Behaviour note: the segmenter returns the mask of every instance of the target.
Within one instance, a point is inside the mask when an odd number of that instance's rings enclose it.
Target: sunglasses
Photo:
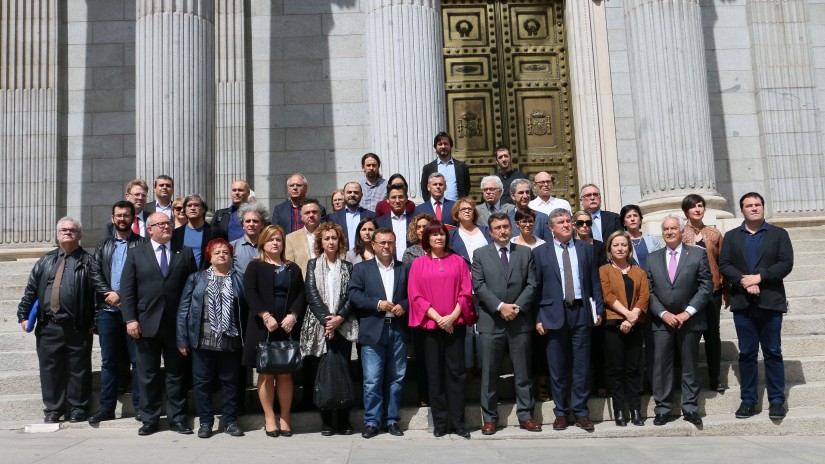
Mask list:
[[[591,227],[592,225],[592,220],[579,220],[575,221],[575,226],[580,227],[586,225],[586,226]]]

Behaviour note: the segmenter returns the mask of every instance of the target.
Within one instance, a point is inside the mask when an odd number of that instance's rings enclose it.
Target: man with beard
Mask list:
[[[513,168],[512,161],[512,157],[509,148],[504,145],[499,145],[494,151],[494,155],[496,159],[497,167],[497,172],[494,174],[501,180],[503,192],[509,192],[511,184],[514,180],[521,179],[528,180],[527,175]],[[513,204],[512,198],[505,194],[501,199],[502,203],[506,203]]]
[[[386,180],[380,174],[381,161],[377,155],[373,153],[368,153],[362,156],[361,163],[364,177],[360,182],[363,194],[361,205],[364,209],[375,211],[378,203],[386,197]]]
[[[445,178],[445,187],[444,198],[453,202],[458,199],[470,195],[470,176],[468,167],[465,163],[452,157],[453,140],[447,132],[439,132],[434,138],[433,146],[437,155],[437,159],[423,166],[420,183],[422,196],[425,202],[430,202],[431,194],[427,188],[431,174],[438,172]]]
[[[171,245],[171,250],[176,253],[186,247],[191,248],[194,254],[197,265],[201,269],[206,269],[209,261],[202,256],[209,241],[216,238],[227,238],[226,234],[221,228],[214,228],[207,224],[205,219],[208,206],[200,195],[194,194],[187,196],[184,200],[184,210],[188,220],[187,224],[177,228],[172,232]]]
[[[333,222],[341,226],[345,237],[347,237],[349,250],[354,249],[355,243],[355,236],[358,224],[363,219],[376,217],[374,211],[361,207],[362,191],[361,185],[356,182],[348,182],[343,189],[345,200],[345,205],[344,209],[331,214],[327,217],[328,221]]]

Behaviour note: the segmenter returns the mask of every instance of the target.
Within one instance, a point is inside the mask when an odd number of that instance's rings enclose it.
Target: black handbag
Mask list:
[[[353,382],[349,370],[349,361],[341,354],[331,350],[328,343],[326,353],[321,357],[315,383],[313,402],[320,410],[338,410],[352,406],[355,401],[355,394]]]
[[[270,333],[268,333],[266,341],[259,342],[256,348],[256,369],[259,374],[272,374],[277,375],[295,373],[302,367],[302,356],[300,350],[300,342],[296,340],[292,339],[292,333],[290,333],[290,340],[274,341],[269,340]]]

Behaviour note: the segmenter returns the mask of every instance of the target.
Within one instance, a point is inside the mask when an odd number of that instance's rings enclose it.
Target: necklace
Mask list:
[[[437,261],[439,268],[439,272],[444,272],[444,269],[443,265],[441,261],[442,257],[439,257],[437,256],[433,253],[431,253],[432,258]]]
[[[638,247],[641,243],[643,239],[641,236],[639,239],[633,239],[631,236],[631,241],[634,247],[634,248]]]
[[[615,262],[611,262],[611,265],[622,272],[622,274],[627,274],[631,267],[629,264],[624,268],[622,268],[616,265]]]

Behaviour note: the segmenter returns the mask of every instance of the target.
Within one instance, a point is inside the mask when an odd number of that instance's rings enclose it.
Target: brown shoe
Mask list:
[[[553,430],[565,430],[568,426],[568,424],[566,416],[556,416],[556,417],[553,424]]]
[[[586,431],[594,431],[594,424],[588,416],[584,416],[576,419],[576,426]]]
[[[542,432],[542,426],[536,422],[532,418],[527,420],[519,422],[521,429],[525,429],[531,432]]]
[[[484,422],[482,426],[481,431],[482,435],[492,435],[496,433],[496,423],[492,422]]]

